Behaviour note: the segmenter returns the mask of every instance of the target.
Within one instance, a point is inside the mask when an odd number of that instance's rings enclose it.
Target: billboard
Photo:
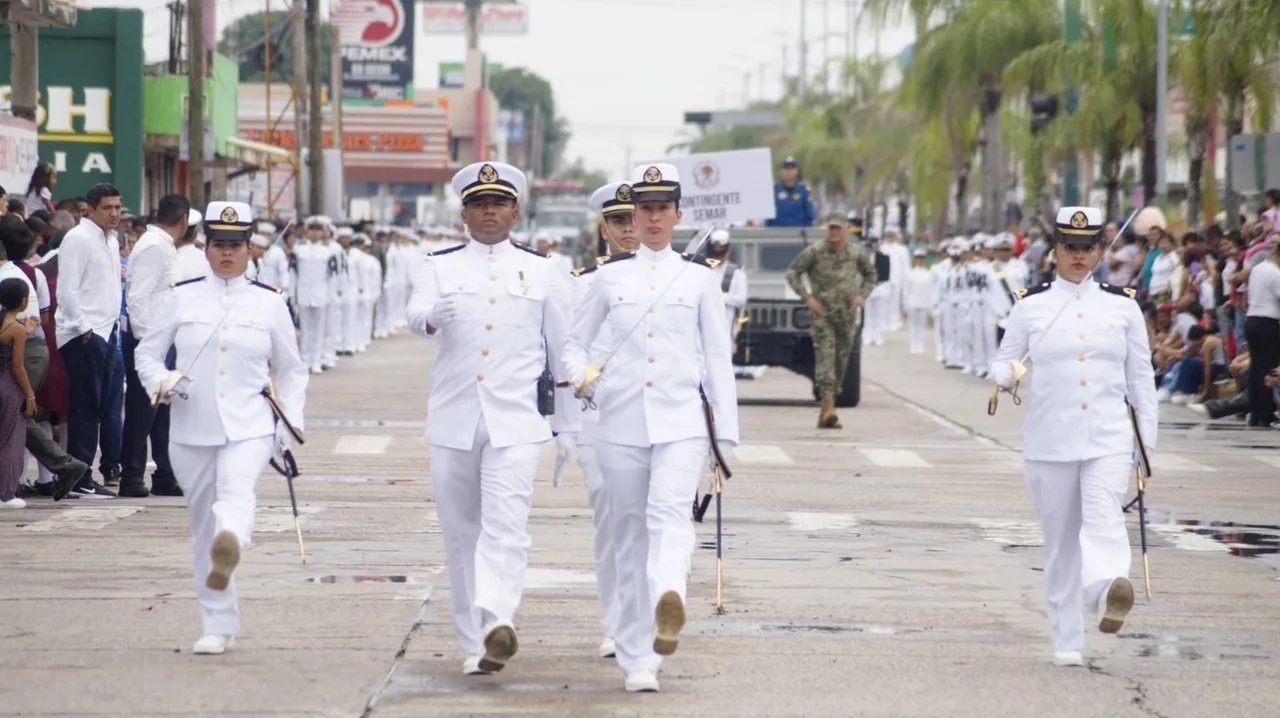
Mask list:
[[[482,5],[480,34],[494,36],[500,35],[513,36],[527,35],[529,30],[529,11],[527,7],[520,4]],[[423,33],[430,35],[467,35],[466,9],[462,2],[452,4],[428,3],[422,6]]]
[[[681,196],[680,207],[684,214],[684,223],[690,226],[703,226],[717,224],[722,227],[735,223],[774,218],[776,210],[773,195],[772,161],[770,148],[756,148],[745,150],[698,154],[656,159],[638,163],[637,168],[659,163],[668,163],[676,167],[681,182]]]
[[[124,206],[141,211],[143,168],[143,12],[130,9],[96,8],[92,12],[80,13],[76,27],[64,29],[41,28],[38,37],[39,94],[37,119],[40,161],[54,163],[59,175],[54,200],[85,195],[92,185],[109,181],[121,191]],[[11,88],[7,83],[12,67],[8,25],[0,27],[0,77],[7,82],[0,86],[0,111],[9,109]]]
[[[342,98],[347,99],[372,100],[411,100],[413,84],[414,15],[412,0],[340,0],[330,14],[329,23],[339,30],[342,62]]]
[[[20,196],[25,193],[38,162],[38,151],[37,128],[34,122],[0,114],[0,186],[6,194]]]

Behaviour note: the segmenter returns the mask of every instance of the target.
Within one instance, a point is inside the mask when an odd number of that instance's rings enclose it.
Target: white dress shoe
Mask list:
[[[1079,651],[1054,651],[1053,662],[1055,666],[1068,667],[1079,667],[1084,665],[1082,653]]]
[[[470,656],[464,661],[463,668],[463,675],[469,676],[472,675],[488,675],[492,672],[483,669],[480,665],[481,660],[481,656]]]
[[[496,621],[486,628],[484,641],[485,653],[479,661],[478,666],[486,671],[493,672],[500,671],[505,665],[516,653],[518,649],[518,640],[513,624],[509,621]]]
[[[625,681],[625,690],[628,692],[659,692],[659,685],[656,672],[648,670],[638,670],[627,674]]]
[[[0,501],[0,507],[15,509],[25,508],[27,504],[25,500],[19,497],[15,497],[5,501]]]
[[[192,652],[197,655],[221,655],[234,644],[234,637],[230,636],[215,634],[210,634],[204,636],[195,643]]]
[[[602,658],[612,658],[616,656],[616,645],[614,639],[610,638],[605,638],[600,645],[598,649],[598,655]]]

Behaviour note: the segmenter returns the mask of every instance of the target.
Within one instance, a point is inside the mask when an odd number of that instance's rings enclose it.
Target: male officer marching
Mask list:
[[[815,383],[821,403],[818,428],[842,428],[835,410],[835,401],[843,385],[843,380],[856,338],[856,314],[876,285],[876,270],[863,249],[850,243],[846,236],[848,220],[837,212],[827,216],[827,237],[825,242],[809,245],[794,260],[787,272],[787,281],[792,290],[806,302],[812,316],[811,328],[815,357]],[[801,278],[808,276],[811,291],[806,288]],[[860,235],[861,223],[855,229]]]
[[[595,448],[600,413],[593,411],[583,411],[581,434],[570,441],[576,445],[579,463],[585,475],[589,501],[593,512],[595,561],[598,595],[605,638],[599,649],[600,657],[614,657],[619,608],[617,581],[616,546],[613,513],[608,489]],[[599,238],[607,244],[609,255],[599,257],[592,265],[572,271],[574,308],[582,304],[589,288],[597,276],[596,269],[614,256],[633,253],[639,244],[635,236],[634,211],[634,195],[629,183],[612,183],[595,190],[589,202],[602,215],[598,226]],[[608,326],[602,327],[591,347],[591,360],[598,363],[613,347]],[[557,455],[557,484],[568,458]]]
[[[202,610],[204,634],[192,651],[198,654],[221,654],[230,646],[239,628],[239,607],[232,573],[251,538],[256,505],[255,484],[276,451],[291,447],[293,440],[288,423],[301,432],[308,372],[298,353],[293,321],[281,290],[245,279],[253,224],[249,205],[233,202],[210,202],[205,214],[204,231],[211,274],[176,283],[169,301],[157,304],[155,320],[135,352],[140,382],[156,400],[171,403],[170,460],[187,502],[193,540],[197,595]],[[285,417],[276,417],[264,393],[272,389]],[[165,358],[171,345],[176,349],[176,371],[166,369]]]
[[[510,230],[519,218],[518,202],[526,187],[525,175],[510,165],[495,162],[472,164],[454,175],[453,187],[463,202],[462,214],[472,241],[430,255],[414,282],[406,317],[412,332],[438,340],[426,431],[437,512],[446,545],[455,628],[466,658],[462,670],[469,675],[500,671],[518,649],[514,618],[521,599],[522,581],[531,542],[527,530],[533,484],[542,445],[554,435],[545,417],[551,410],[539,401],[540,391],[555,391],[542,378],[547,369],[559,367],[568,329],[568,286],[558,267],[543,254],[510,242]],[[581,409],[567,388],[554,404],[555,430],[570,433],[580,431]]]
[[[600,265],[576,316],[565,355],[566,369],[581,396],[592,397],[600,412],[596,452],[604,476],[608,477],[617,542],[619,621],[616,637],[617,660],[625,674],[627,691],[658,691],[657,673],[663,656],[674,654],[685,619],[686,584],[695,535],[689,510],[712,446],[703,407],[712,410],[723,455],[738,442],[737,402],[723,295],[709,260],[671,250],[673,229],[679,224],[681,188],[676,169],[667,163],[638,167],[631,183],[641,246],[633,253],[621,253]],[[595,339],[606,326],[612,347],[601,358],[596,352]]]

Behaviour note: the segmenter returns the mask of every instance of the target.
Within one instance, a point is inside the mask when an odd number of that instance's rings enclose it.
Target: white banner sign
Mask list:
[[[771,150],[766,147],[747,150],[698,154],[639,162],[639,166],[661,162],[674,165],[679,173],[681,185],[681,208],[683,215],[682,226],[703,226],[713,223],[723,226],[755,220],[773,219],[776,213],[773,195],[773,187]]]
[[[526,6],[515,4],[482,6],[480,29],[481,35],[496,35],[519,36],[527,35],[529,30],[529,11]],[[430,35],[466,35],[467,31],[466,9],[464,3],[448,4],[427,3],[422,5],[422,33]]]
[[[38,148],[38,129],[36,123],[7,115],[0,115],[0,185],[10,196],[21,197],[25,195],[33,173],[39,161]]]

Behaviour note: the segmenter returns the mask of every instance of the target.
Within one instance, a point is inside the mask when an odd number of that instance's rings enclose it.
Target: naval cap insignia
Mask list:
[[[222,222],[231,224],[232,223],[237,223],[239,219],[237,211],[232,207],[225,207],[221,213],[220,218]]]
[[[1080,229],[1086,228],[1088,225],[1087,215],[1082,211],[1077,211],[1070,217],[1070,223],[1073,228]]]
[[[644,173],[643,178],[646,183],[657,183],[662,181],[662,172],[655,166],[651,166]]]
[[[480,169],[478,176],[479,181],[485,183],[492,183],[498,181],[498,174],[495,168],[489,164],[485,164]]]
[[[632,197],[632,191],[630,186],[626,184],[622,184],[617,190],[615,196],[616,200],[623,203],[627,203],[631,201]]]

